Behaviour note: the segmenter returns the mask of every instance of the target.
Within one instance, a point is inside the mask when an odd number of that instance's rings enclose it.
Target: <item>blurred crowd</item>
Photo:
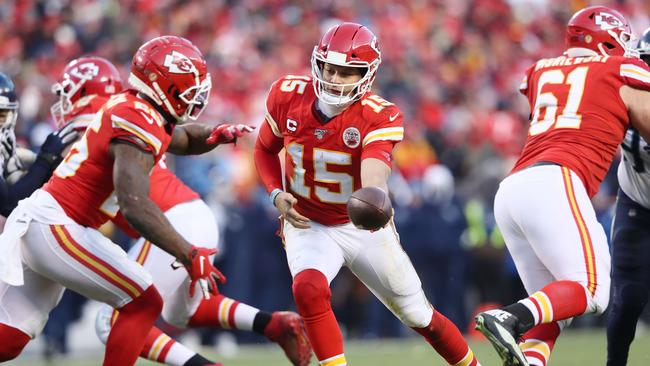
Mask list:
[[[507,173],[521,149],[527,130],[529,105],[517,90],[524,69],[539,58],[559,55],[563,50],[565,23],[577,9],[596,2],[576,0],[416,0],[408,1],[302,0],[192,0],[23,0],[0,2],[0,70],[10,75],[17,84],[21,101],[17,133],[22,146],[38,146],[54,126],[48,111],[55,98],[49,89],[69,60],[87,54],[105,57],[120,67],[125,81],[133,53],[146,39],[165,34],[181,35],[193,41],[207,56],[213,87],[208,109],[201,117],[207,123],[233,122],[259,125],[263,119],[265,94],[273,81],[286,74],[309,75],[311,52],[321,33],[334,24],[348,20],[365,24],[378,35],[383,56],[373,91],[398,105],[405,115],[406,139],[397,147],[391,189],[403,245],[414,260],[428,294],[436,306],[464,329],[474,309],[484,303],[509,303],[523,292],[491,213],[493,195],[501,178]],[[252,160],[253,139],[244,139],[233,147],[224,147],[206,156],[171,159],[177,174],[211,204],[225,233],[219,263],[231,281],[222,290],[230,296],[270,310],[292,307],[289,276],[280,240],[275,236],[277,214],[257,182]],[[345,272],[334,283],[334,302],[339,318],[352,337],[398,336],[405,332],[371,295]],[[627,16],[637,34],[650,25],[650,3],[643,0],[604,0],[597,3],[614,7]],[[616,189],[615,173],[594,201],[606,229]]]

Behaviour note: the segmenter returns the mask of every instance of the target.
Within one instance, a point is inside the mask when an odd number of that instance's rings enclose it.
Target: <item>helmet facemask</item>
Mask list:
[[[622,30],[618,33],[611,29],[606,31],[616,43],[622,48],[624,52],[623,56],[628,57],[639,57],[639,52],[634,48],[633,43],[637,38],[630,32],[626,30]],[[605,42],[598,43],[598,47],[601,53],[606,56],[609,55],[608,49],[612,49],[616,47]]]
[[[59,100],[52,105],[50,109],[51,114],[57,125],[62,127],[65,123],[65,116],[71,112],[74,104],[72,100],[74,95],[81,90],[86,81],[90,80],[95,76],[89,73],[87,74],[83,74],[77,75],[80,79],[76,82],[66,76],[63,80],[52,85],[51,91],[60,98]]]

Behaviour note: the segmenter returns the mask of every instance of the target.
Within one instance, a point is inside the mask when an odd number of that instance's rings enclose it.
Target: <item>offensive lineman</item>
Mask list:
[[[502,181],[495,197],[495,217],[526,289],[530,297],[502,308],[481,313],[476,317],[477,327],[492,343],[506,365],[547,365],[553,346],[562,329],[573,317],[588,313],[601,314],[608,306],[610,283],[610,255],[604,231],[596,219],[590,199],[597,191],[629,126],[637,128],[643,136],[650,137],[650,70],[639,58],[627,56],[635,54],[628,44],[632,37],[628,21],[618,12],[602,5],[581,9],[569,20],[566,32],[566,52],[560,57],[540,60],[528,69],[520,87],[521,92],[529,99],[532,115],[527,142],[511,174]],[[517,340],[523,336],[519,346]]]
[[[454,324],[432,308],[425,296],[418,276],[398,240],[398,236],[392,224],[375,232],[358,229],[350,223],[346,210],[346,203],[352,192],[361,187],[375,186],[387,191],[387,181],[391,168],[391,153],[394,145],[403,139],[401,111],[393,104],[369,92],[380,62],[380,54],[377,38],[367,27],[354,23],[343,23],[328,30],[314,49],[312,55],[312,78],[301,76],[285,76],[273,84],[266,101],[267,112],[266,121],[261,127],[254,153],[256,167],[273,203],[282,215],[281,233],[284,239],[288,264],[293,277],[293,294],[299,312],[304,320],[310,342],[321,365],[334,366],[346,365],[341,332],[331,308],[329,284],[344,265],[350,268],[399,319],[422,335],[449,364],[458,366],[479,365],[471,350]],[[286,190],[285,192],[278,153],[286,148]]]

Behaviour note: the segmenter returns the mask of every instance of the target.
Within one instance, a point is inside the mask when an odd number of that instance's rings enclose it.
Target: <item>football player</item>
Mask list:
[[[635,336],[637,322],[648,301],[650,287],[650,148],[637,130],[632,128],[627,131],[622,147],[623,157],[618,167],[619,188],[616,206],[616,213],[612,233],[612,289],[613,293],[607,325],[607,341],[608,347],[607,366],[626,366],[630,346]],[[643,33],[637,48],[643,61],[650,66],[650,27]]]
[[[16,206],[19,200],[27,197],[49,179],[54,169],[61,160],[64,149],[75,140],[77,134],[71,127],[65,127],[49,135],[41,146],[39,153],[28,168],[22,158],[18,153],[14,131],[18,114],[19,104],[13,81],[6,75],[0,72],[0,215],[7,217]]]
[[[207,104],[211,83],[206,63],[200,51],[188,40],[173,36],[161,36],[143,44],[133,58],[129,80],[132,88],[111,97],[95,116],[81,139],[77,141],[45,186],[21,202],[8,218],[5,230],[0,238],[0,280],[0,305],[4,310],[0,315],[0,361],[10,360],[18,356],[26,344],[41,331],[49,312],[55,305],[66,287],[87,297],[109,304],[121,312],[107,338],[104,365],[133,365],[144,345],[147,335],[163,307],[161,296],[152,283],[151,275],[139,264],[127,258],[125,253],[96,229],[116,215],[119,209],[132,227],[144,237],[169,252],[188,273],[191,280],[189,291],[192,296],[198,287],[203,296],[218,295],[216,283],[225,281],[225,277],[213,266],[210,257],[217,251],[200,243],[191,243],[175,230],[158,206],[149,198],[150,172],[167,150],[180,154],[199,154],[211,150],[226,138],[222,129],[184,122],[197,119]]]
[[[391,153],[394,145],[403,139],[402,115],[397,106],[370,91],[381,61],[378,41],[374,34],[362,24],[343,23],[328,30],[314,48],[311,59],[312,77],[287,75],[273,84],[266,101],[267,114],[256,143],[254,157],[257,169],[273,203],[281,214],[281,233],[284,239],[288,263],[293,279],[293,294],[299,313],[303,317],[310,342],[321,365],[334,366],[346,365],[342,336],[330,303],[330,283],[342,267],[346,266],[404,323],[422,335],[449,364],[463,366],[479,364],[456,326],[431,306],[424,293],[418,276],[400,244],[393,224],[372,232],[356,228],[350,221],[346,211],[346,204],[352,192],[360,188],[374,186],[387,192],[387,179],[391,170]],[[286,190],[284,185],[278,153],[286,148]]]
[[[128,253],[129,257],[142,265],[152,275],[154,284],[163,298],[163,318],[172,325],[185,328],[189,326],[231,328],[256,331],[281,345],[292,362],[297,365],[307,365],[311,352],[298,315],[290,312],[265,312],[226,297],[220,294],[207,300],[188,296],[188,280],[186,272],[174,270],[169,264],[173,262],[173,257],[140,236],[119,213],[111,220],[128,235],[138,240]],[[71,61],[65,68],[61,78],[51,89],[60,97],[51,109],[54,119],[61,125],[73,124],[76,130],[84,131],[94,116],[107,101],[109,97],[122,89],[119,73],[109,61],[99,57],[84,57]],[[151,171],[150,198],[163,212],[174,228],[190,242],[202,243],[204,247],[217,249],[219,233],[213,213],[197,194],[179,180],[166,166],[162,158]],[[187,366],[211,364],[208,360],[184,346],[154,327],[147,337],[141,356],[162,363]],[[96,327],[98,336],[105,343],[118,313],[106,304],[98,313]],[[247,125],[220,125],[225,134],[222,143],[232,142],[246,132],[252,131]]]
[[[495,217],[529,297],[502,308],[481,313],[476,317],[477,327],[493,345],[506,365],[546,365],[561,329],[573,317],[588,313],[601,314],[608,307],[610,284],[610,255],[604,230],[597,220],[590,199],[597,191],[629,126],[636,127],[644,137],[650,136],[650,69],[638,58],[629,43],[632,37],[628,21],[617,11],[601,5],[579,10],[569,21],[566,30],[566,52],[558,57],[539,60],[527,70],[519,90],[528,98],[532,113],[527,141],[520,157],[512,171],[501,183],[495,197]]]

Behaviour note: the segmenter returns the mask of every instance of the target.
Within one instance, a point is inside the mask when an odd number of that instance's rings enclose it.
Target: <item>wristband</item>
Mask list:
[[[277,195],[283,192],[283,190],[276,188],[270,193],[269,198],[271,202],[272,205],[275,206],[274,202]]]

